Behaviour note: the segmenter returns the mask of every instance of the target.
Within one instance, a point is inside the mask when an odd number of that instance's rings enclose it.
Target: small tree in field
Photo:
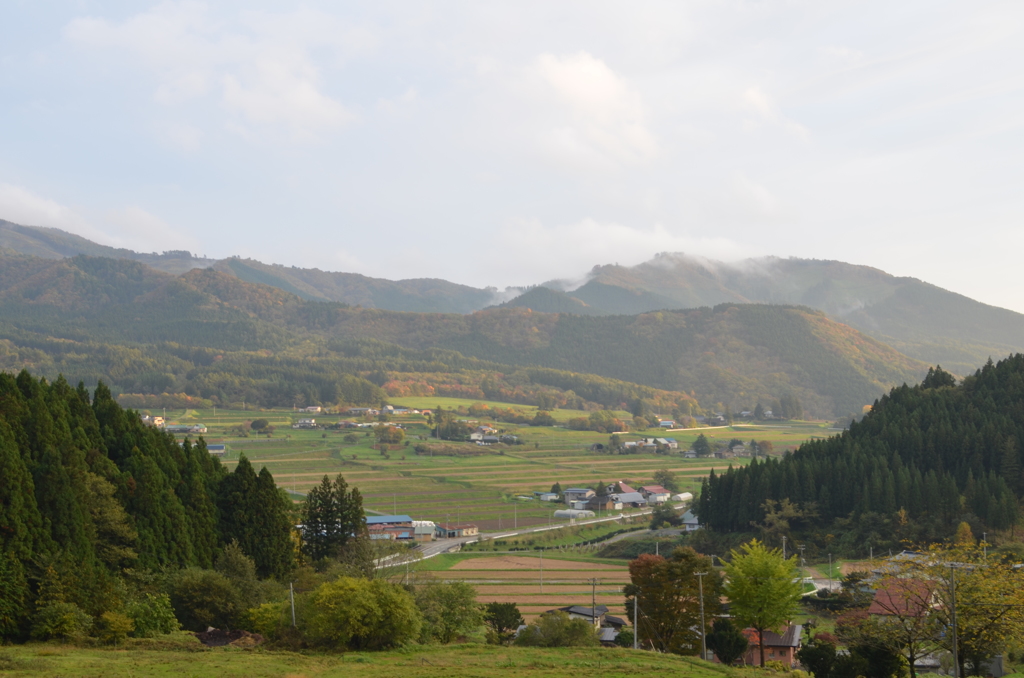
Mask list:
[[[524,623],[523,617],[515,603],[506,603],[490,602],[484,608],[484,620],[490,631],[488,635],[489,642],[493,637],[494,644],[506,644],[511,641],[517,628]]]

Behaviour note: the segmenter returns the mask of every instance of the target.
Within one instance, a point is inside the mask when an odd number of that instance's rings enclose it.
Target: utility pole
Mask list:
[[[804,551],[806,547],[805,545],[800,545],[799,544],[798,549],[800,551],[801,557],[801,563],[803,567],[806,567],[806,564],[804,556]]]
[[[960,678],[960,671],[958,657],[958,632],[956,612],[956,596],[955,573],[955,566],[950,563],[951,603],[952,641],[952,653],[954,673],[954,678]]]
[[[517,529],[517,505],[518,504],[514,503],[514,529]]]
[[[694,574],[698,577],[699,585],[700,604],[701,616],[701,659],[707,661],[706,633],[705,620],[703,593],[703,576],[707,576],[708,572],[695,572]]]
[[[831,593],[833,585],[832,566],[832,555],[833,554],[829,553],[829,592]]]
[[[782,551],[783,559],[786,560],[786,544],[787,538],[784,534],[782,537]]]
[[[540,567],[539,571],[540,575],[540,593],[543,594],[543,550],[540,550],[539,553]]]
[[[985,560],[987,560],[987,532],[983,532],[983,541],[982,539],[983,551]]]
[[[638,637],[639,633],[638,626],[639,590],[634,597],[633,631],[634,635],[633,642],[633,648],[634,650],[638,649]]]
[[[293,582],[289,582],[289,593],[291,609],[292,626],[296,628],[296,620],[294,599],[294,595]]]
[[[589,580],[592,585],[592,617],[594,626],[597,627],[599,626],[598,620],[596,614],[596,589],[597,579],[593,578]]]

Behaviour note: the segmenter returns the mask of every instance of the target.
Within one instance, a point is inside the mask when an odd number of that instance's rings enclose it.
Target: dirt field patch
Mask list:
[[[458,579],[464,581],[498,581],[539,580],[538,570],[526,570],[497,572],[493,570],[460,570],[457,575],[452,575],[452,570],[434,571],[422,571],[418,576],[450,580]],[[555,571],[548,571],[546,560],[545,565],[545,581],[550,576],[550,580],[567,581],[585,581],[593,576],[593,572],[559,570]],[[624,569],[617,571],[600,571],[599,581],[604,582],[629,582],[629,573]]]
[[[589,587],[584,587],[580,584],[551,584],[545,583],[541,592],[539,582],[521,585],[502,585],[498,584],[488,585],[480,585],[476,586],[478,597],[482,599],[494,595],[511,595],[515,596],[530,595],[547,595],[552,594],[590,597],[591,592]],[[599,586],[598,595],[614,595],[621,596],[621,591],[616,591],[609,593],[615,587]]]
[[[868,570],[870,566],[866,560],[861,562],[845,562],[841,564],[840,569],[841,574],[845,576],[855,572]]]
[[[449,570],[497,570],[501,571],[514,570],[538,570],[540,557],[500,556],[494,557],[474,558],[463,561],[453,566]],[[551,559],[546,559],[543,564],[544,570],[571,570],[587,572],[604,571],[622,571],[626,569],[620,566]]]

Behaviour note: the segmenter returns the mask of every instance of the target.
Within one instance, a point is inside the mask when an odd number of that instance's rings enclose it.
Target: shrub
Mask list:
[[[129,602],[126,608],[126,614],[133,621],[134,627],[133,637],[140,638],[150,638],[179,631],[180,626],[174,614],[169,596],[165,594],[145,594],[141,597]]]
[[[107,611],[100,616],[98,625],[99,629],[99,637],[104,641],[113,643],[116,646],[119,642],[123,642],[134,629],[135,625],[133,620],[125,614],[113,611]]]
[[[483,616],[476,600],[476,591],[473,586],[462,582],[433,582],[418,589],[415,597],[417,606],[423,617],[422,639],[427,641],[435,640],[443,644],[449,644],[460,637],[467,635],[480,627],[483,622]]]
[[[382,580],[371,580],[342,577],[334,581],[323,584],[311,594],[304,608],[309,610],[309,617],[303,621],[307,638],[313,645],[337,649],[346,648],[356,650],[378,650],[412,641],[419,635],[422,622],[412,596],[401,587]]]
[[[92,620],[89,615],[73,603],[61,602],[53,602],[39,609],[34,616],[32,625],[31,634],[33,638],[44,640],[56,638],[64,640],[80,638],[88,632],[92,624]]]
[[[526,646],[553,647],[590,646],[598,645],[599,641],[592,625],[583,619],[571,619],[568,614],[562,611],[546,613],[540,616],[537,621],[529,625],[521,631],[515,641],[515,645]]]
[[[281,628],[290,623],[289,605],[286,601],[282,603],[266,603],[250,609],[245,614],[245,619],[249,630],[260,634],[269,640],[276,640],[280,635]]]
[[[230,580],[219,572],[194,568],[189,568],[180,571],[172,578],[170,600],[176,617],[185,629],[201,632],[210,627],[224,629],[231,629],[239,619],[242,609],[238,593]]]

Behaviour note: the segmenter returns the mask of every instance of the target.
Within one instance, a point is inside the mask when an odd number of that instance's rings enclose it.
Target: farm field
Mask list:
[[[591,450],[592,444],[609,442],[606,434],[553,427],[533,427],[494,423],[494,427],[521,436],[523,445],[472,448],[472,456],[444,456],[416,455],[413,446],[430,438],[426,420],[422,415],[401,415],[394,419],[406,429],[406,442],[393,446],[385,453],[375,448],[372,433],[366,429],[328,430],[297,430],[290,427],[298,418],[312,417],[325,426],[346,418],[336,414],[310,414],[286,410],[210,410],[167,411],[169,423],[201,423],[207,426],[206,442],[227,444],[228,451],[222,462],[230,469],[244,453],[257,469],[266,465],[278,483],[299,499],[326,475],[343,474],[349,484],[359,488],[369,513],[397,513],[435,522],[473,522],[484,532],[557,524],[552,515],[558,506],[515,496],[548,490],[557,481],[564,487],[624,480],[636,485],[650,484],[656,471],[665,468],[675,472],[682,491],[698,492],[702,480],[712,469],[723,470],[729,465],[747,464],[750,460],[683,459],[680,454],[612,455]],[[771,440],[777,454],[813,437],[825,437],[833,432],[820,423],[795,422],[784,425],[740,425],[729,427],[631,433],[621,436],[627,441],[649,436],[673,436],[685,450],[700,433],[714,439]],[[395,398],[396,405],[458,407],[478,402],[448,398]],[[238,427],[256,418],[266,418],[275,429],[271,437],[251,433],[244,438]],[[579,416],[585,413],[557,409],[558,416]],[[526,406],[493,403],[500,406],[529,410]],[[355,435],[355,442],[346,442],[346,437]]]
[[[255,678],[362,678],[369,675],[379,678],[472,678],[509,675],[512,670],[544,678],[576,678],[581,675],[595,674],[607,678],[621,678],[638,675],[684,675],[694,678],[716,678],[750,673],[709,664],[694,658],[617,648],[557,648],[553,649],[501,647],[472,644],[445,646],[420,646],[378,653],[304,654],[280,651],[253,651],[230,648],[196,648],[192,651],[160,649],[136,649],[125,651],[50,644],[29,644],[0,649],[0,672],[11,677],[58,675],[68,678],[103,676],[111,678],[149,676],[188,676],[192,678],[250,677]]]
[[[470,582],[477,590],[477,602],[515,602],[528,622],[550,609],[572,605],[590,606],[595,598],[598,605],[607,605],[610,614],[622,617],[626,615],[622,587],[630,580],[625,563],[582,556],[554,553],[547,551],[528,555],[508,554],[448,554],[422,562],[431,569],[418,569],[416,574],[418,578]],[[592,592],[591,579],[596,579],[596,588]]]

